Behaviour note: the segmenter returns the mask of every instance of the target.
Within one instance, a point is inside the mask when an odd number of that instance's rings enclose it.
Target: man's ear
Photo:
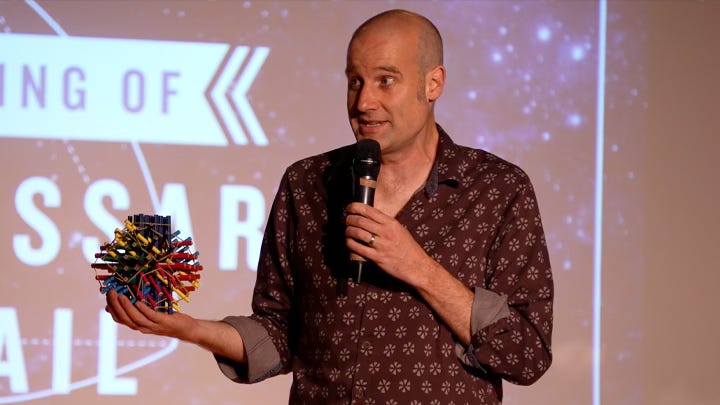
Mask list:
[[[428,101],[432,102],[440,97],[444,88],[445,80],[445,69],[443,65],[439,65],[429,71],[426,75],[426,93]]]

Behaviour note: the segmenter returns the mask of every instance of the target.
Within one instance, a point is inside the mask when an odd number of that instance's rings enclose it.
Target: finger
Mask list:
[[[366,246],[373,248],[376,239],[376,235],[372,233],[370,233],[369,239],[366,244],[368,245]]]
[[[143,302],[137,301],[134,306],[146,319],[156,324],[161,322],[163,314],[156,311],[148,305]]]
[[[375,222],[382,223],[386,222],[390,217],[385,214],[381,211],[369,205],[355,202],[356,203],[352,203],[346,207],[346,213],[350,215],[354,214],[371,219]]]
[[[143,313],[139,311],[137,306],[130,301],[128,297],[124,296],[119,296],[118,301],[120,305],[131,322],[137,329],[148,328],[152,326],[153,322],[146,317]],[[139,305],[144,305],[146,304],[139,303]]]
[[[350,251],[355,253],[369,260],[374,260],[376,255],[377,250],[373,248],[368,247],[366,244],[362,243],[357,240],[353,238],[346,238],[346,245]]]
[[[111,315],[114,321],[121,324],[125,325],[133,329],[136,329],[136,327],[122,306],[120,302],[119,297],[115,290],[111,290],[106,293],[106,300],[107,304],[106,309]]]
[[[120,323],[116,317],[113,311],[112,312],[109,306],[110,305],[106,305],[105,307],[105,311],[111,316],[114,322],[119,323]]]
[[[374,246],[378,239],[378,235],[366,229],[356,226],[347,226],[345,232],[345,236],[347,237],[363,243],[368,246]]]
[[[362,245],[370,248],[377,247],[378,242],[380,238],[377,234],[374,234],[365,230],[356,228],[346,234],[346,237],[353,240],[358,243]]]
[[[351,231],[356,239],[366,242],[368,242],[371,234],[377,235],[383,233],[383,225],[371,219],[358,215],[350,215],[346,217],[346,229]]]

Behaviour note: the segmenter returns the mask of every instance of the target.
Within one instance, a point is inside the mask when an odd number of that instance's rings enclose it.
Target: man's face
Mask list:
[[[419,71],[417,35],[413,29],[404,30],[380,27],[365,31],[353,41],[349,48],[346,72],[348,80],[347,105],[350,123],[357,140],[374,139],[380,143],[383,155],[400,152],[412,147],[413,143],[421,139],[418,135],[434,128],[431,110],[432,106],[426,95],[426,79]]]

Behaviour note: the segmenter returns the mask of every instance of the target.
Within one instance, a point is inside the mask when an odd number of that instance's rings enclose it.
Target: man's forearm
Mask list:
[[[242,338],[235,328],[224,322],[218,321],[198,320],[197,327],[193,330],[187,340],[217,355],[242,363],[247,362],[247,356],[244,343]]]
[[[471,314],[474,296],[473,292],[438,263],[428,257],[427,266],[422,266],[413,284],[421,296],[434,310],[454,333],[463,345],[469,344],[471,337]]]

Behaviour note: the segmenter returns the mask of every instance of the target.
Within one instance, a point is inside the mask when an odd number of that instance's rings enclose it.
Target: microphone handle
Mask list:
[[[374,196],[376,184],[376,180],[368,176],[359,178],[359,187],[358,194],[356,197],[356,201],[367,205],[374,206]]]
[[[358,178],[358,189],[354,201],[373,206],[376,183],[376,179],[368,176]],[[366,259],[361,256],[351,252],[350,257],[352,270],[355,277],[355,281],[359,284],[361,280],[363,269],[368,266]]]

